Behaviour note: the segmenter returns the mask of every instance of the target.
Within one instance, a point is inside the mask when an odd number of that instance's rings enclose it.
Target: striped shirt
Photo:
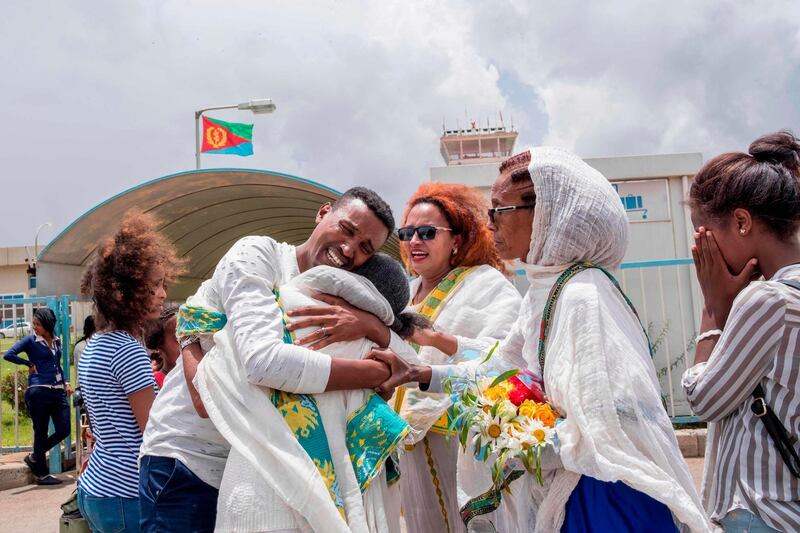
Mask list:
[[[683,377],[683,385],[695,414],[710,422],[704,476],[703,499],[712,519],[717,522],[734,509],[748,509],[778,531],[800,531],[800,480],[792,476],[773,443],[763,423],[751,412],[752,394],[757,385],[761,384],[765,392],[765,400],[794,439],[800,438],[800,291],[776,281],[784,279],[800,281],[800,264],[785,266],[769,281],[752,283],[739,294],[734,302],[723,332],[707,363],[700,363],[687,370]]]
[[[90,496],[138,498],[139,473],[137,461],[142,440],[142,435],[127,397],[133,393],[156,385],[147,352],[141,343],[123,330],[93,335],[79,360],[78,375],[82,392],[96,444],[90,457],[88,467],[79,479],[79,486]]]

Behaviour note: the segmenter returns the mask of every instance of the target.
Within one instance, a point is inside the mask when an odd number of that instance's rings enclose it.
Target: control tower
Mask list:
[[[491,125],[487,122],[485,127],[478,125],[476,121],[468,121],[468,128],[447,129],[444,125],[440,139],[440,152],[446,166],[430,168],[430,181],[435,181],[467,184],[478,188],[488,196],[490,186],[497,175],[499,166],[504,160],[513,155],[518,133],[511,124],[510,128],[504,125],[500,115],[500,124]]]
[[[440,152],[446,164],[450,166],[500,163],[512,155],[518,133],[511,128],[507,128],[503,125],[492,127],[479,127],[475,121],[471,121],[468,129],[460,129],[448,130],[443,127],[443,131],[440,141]]]

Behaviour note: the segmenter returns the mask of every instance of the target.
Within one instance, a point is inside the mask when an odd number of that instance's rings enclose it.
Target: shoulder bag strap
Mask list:
[[[800,460],[792,438],[777,416],[766,402],[763,388],[760,383],[756,387],[753,393],[753,401],[751,405],[751,410],[755,416],[761,420],[766,428],[769,435],[787,467],[792,475],[797,478],[800,478]],[[782,283],[795,289],[800,290],[800,283],[793,280],[778,280]]]
[[[751,410],[763,423],[774,444],[791,474],[796,478],[800,478],[800,458],[794,445],[791,437],[781,422],[766,402],[764,391],[760,383],[755,389],[753,393],[753,401],[751,405]]]

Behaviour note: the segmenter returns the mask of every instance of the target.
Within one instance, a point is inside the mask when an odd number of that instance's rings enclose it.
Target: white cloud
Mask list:
[[[5,201],[0,245],[29,244],[39,223],[52,220],[59,230],[96,203],[131,186],[165,174],[193,168],[193,111],[199,107],[260,97],[273,97],[279,107],[275,114],[255,117],[238,112],[216,113],[223,120],[255,122],[254,157],[204,156],[204,165],[254,167],[282,171],[321,181],[340,190],[359,183],[383,192],[397,210],[433,165],[439,165],[438,142],[442,120],[464,122],[465,110],[481,123],[501,109],[507,124],[513,114],[521,144],[552,142],[587,156],[678,151],[716,152],[745,146],[760,133],[798,124],[797,100],[800,89],[799,6],[790,0],[759,5],[737,2],[606,2],[444,1],[267,3],[236,0],[226,3],[165,1],[160,3],[84,2],[78,6],[56,1],[5,5],[0,36],[0,60],[4,63],[0,139],[3,188],[26,201]]]

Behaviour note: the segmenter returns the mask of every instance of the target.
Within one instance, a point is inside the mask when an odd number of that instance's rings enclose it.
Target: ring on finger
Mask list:
[[[328,337],[329,335],[325,326],[321,326],[319,332],[320,330],[323,339]]]

